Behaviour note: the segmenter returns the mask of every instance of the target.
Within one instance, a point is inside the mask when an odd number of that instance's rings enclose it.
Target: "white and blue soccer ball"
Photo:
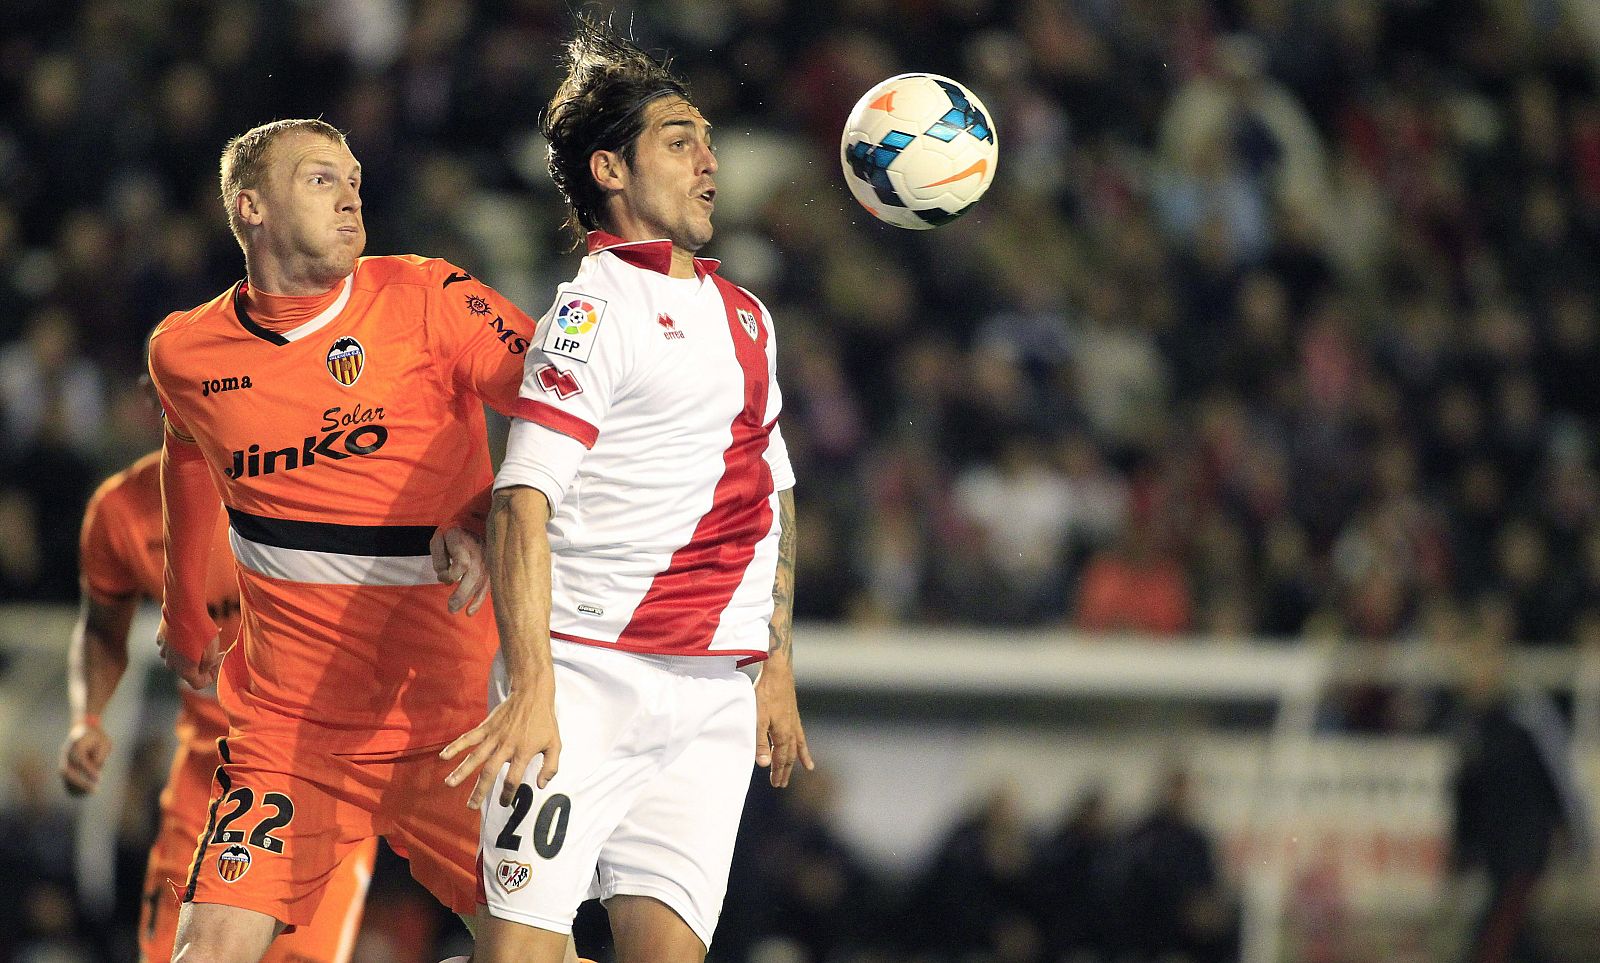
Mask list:
[[[897,227],[920,230],[938,227],[960,216],[983,195],[994,179],[997,161],[997,137],[992,116],[972,91],[953,79],[929,73],[909,73],[892,77],[873,87],[856,103],[846,123],[841,144],[841,163],[850,192],[876,218]]]

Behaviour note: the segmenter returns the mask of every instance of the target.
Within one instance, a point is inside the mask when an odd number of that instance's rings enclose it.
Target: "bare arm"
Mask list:
[[[128,662],[127,636],[137,605],[133,597],[104,602],[85,596],[81,604],[79,619],[74,629],[69,650],[68,684],[73,723],[61,750],[60,770],[67,791],[75,795],[93,792],[106,759],[112,748],[111,740],[101,727],[99,719],[125,672]]]
[[[771,766],[770,783],[776,787],[786,786],[797,761],[808,770],[815,769],[799,715],[792,663],[792,631],[797,535],[793,489],[779,492],[779,555],[773,589],[774,609],[769,626],[769,652],[756,685],[757,709],[757,732],[756,761],[760,766]]]
[[[447,785],[457,786],[476,770],[478,774],[470,808],[480,808],[503,764],[511,764],[500,798],[501,805],[509,805],[533,758],[543,754],[537,784],[542,789],[557,772],[561,744],[554,713],[554,672],[550,649],[549,624],[551,603],[549,543],[546,528],[551,511],[543,493],[533,488],[514,486],[494,493],[488,525],[488,568],[493,591],[494,609],[510,691],[506,700],[492,710],[484,722],[455,741],[440,754],[447,760],[468,748],[473,750],[447,778]]]

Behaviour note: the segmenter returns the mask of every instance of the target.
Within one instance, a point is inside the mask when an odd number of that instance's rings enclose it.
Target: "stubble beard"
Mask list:
[[[307,266],[315,277],[325,280],[331,285],[352,273],[356,262],[364,250],[365,244],[365,233],[360,236],[359,244],[347,245],[343,244],[331,245],[319,252],[308,248],[305,250]]]

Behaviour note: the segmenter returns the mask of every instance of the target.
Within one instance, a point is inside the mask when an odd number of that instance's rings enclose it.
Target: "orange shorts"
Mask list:
[[[180,904],[178,900],[194,860],[197,841],[205,825],[213,778],[220,759],[214,741],[180,731],[179,745],[162,798],[161,824],[147,864],[138,936],[142,959],[150,963],[163,963],[171,958]],[[334,871],[311,922],[275,940],[262,963],[346,963],[351,957],[376,854],[376,839],[352,849]]]
[[[261,912],[298,928],[315,921],[338,868],[354,851],[369,848],[380,835],[409,862],[413,876],[448,908],[462,915],[476,911],[478,815],[467,808],[472,781],[451,790],[443,781],[455,764],[438,759],[439,745],[382,753],[332,754],[279,735],[248,734],[235,730],[219,744],[223,762],[215,772],[208,818],[191,866],[183,900],[236,906]]]

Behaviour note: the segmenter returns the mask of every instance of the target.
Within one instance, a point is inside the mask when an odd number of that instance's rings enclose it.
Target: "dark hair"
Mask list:
[[[610,25],[581,14],[576,16],[577,33],[566,47],[566,75],[544,112],[539,129],[548,142],[548,172],[572,209],[565,225],[581,240],[585,231],[597,228],[606,195],[590,173],[590,159],[597,150],[617,151],[631,165],[637,140],[642,130],[645,107],[660,96],[671,95],[691,99],[686,83],[671,72],[669,59],[656,60],[628,39],[615,32]]]
[[[345,135],[333,126],[319,119],[283,119],[260,125],[229,140],[223,150],[220,162],[221,197],[227,213],[229,228],[242,245],[244,239],[243,226],[238,218],[235,201],[241,191],[258,189],[266,171],[268,150],[279,137],[294,132],[303,131],[319,135],[339,144],[346,144]]]

